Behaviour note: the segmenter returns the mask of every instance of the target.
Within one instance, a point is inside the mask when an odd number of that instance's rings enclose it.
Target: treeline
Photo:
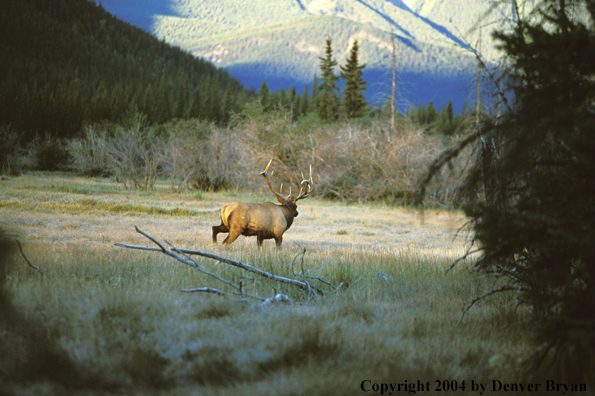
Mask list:
[[[464,103],[461,112],[455,116],[452,101],[449,100],[448,104],[438,110],[431,101],[426,105],[422,103],[417,105],[411,105],[407,114],[410,121],[417,125],[433,132],[439,135],[452,136],[467,132],[470,126],[476,122],[476,113],[469,110],[466,103]],[[483,118],[482,114],[479,115]]]
[[[104,120],[119,122],[134,113],[145,114],[149,121],[159,123],[178,117],[198,117],[218,123],[225,123],[231,109],[237,111],[256,94],[245,89],[241,83],[213,65],[155,38],[149,34],[118,19],[104,10],[102,6],[85,0],[10,0],[4,2],[0,19],[0,46],[3,55],[0,61],[0,124],[21,132],[26,143],[39,134],[48,133],[56,137],[65,138],[75,136],[85,123]]]

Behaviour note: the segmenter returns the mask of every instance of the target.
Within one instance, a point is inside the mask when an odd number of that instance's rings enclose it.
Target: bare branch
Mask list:
[[[121,244],[115,244],[116,246],[121,247],[146,250],[159,251],[185,264],[190,266],[207,275],[213,277],[218,280],[238,290],[241,289],[237,285],[208,271],[204,270],[201,266],[192,260],[188,259],[177,254],[167,249],[160,243],[152,237],[145,233],[135,226],[135,230],[152,241],[160,247],[160,249],[152,248],[145,248],[137,246],[132,246]],[[180,250],[174,247],[175,252]],[[185,253],[187,252],[179,251],[181,253]]]
[[[30,266],[38,271],[40,271],[40,268],[32,264],[27,258],[24,253],[21,245],[19,241],[17,239],[16,241],[18,246],[20,250],[21,254],[25,260],[29,265]]]
[[[319,270],[313,274],[315,275],[315,276],[319,274],[326,266],[327,265],[332,262],[332,259],[331,259],[317,267],[311,270]]]
[[[466,313],[475,303],[485,298],[498,293],[517,290],[520,288],[518,287],[509,286],[505,286],[498,289],[495,289],[488,292],[478,297],[473,300],[464,308],[460,318],[458,322],[457,321],[457,326],[458,326]]]
[[[460,257],[452,263],[449,267],[445,272],[445,274],[447,273],[455,267],[459,262],[464,260],[470,255],[478,252],[482,250],[483,249],[478,249],[474,250],[468,250],[464,255]]]
[[[222,291],[218,289],[207,287],[203,287],[203,288],[183,289],[180,290],[183,292],[204,292],[211,293],[223,296],[233,296],[233,294],[227,293]]]
[[[323,264],[313,269],[318,269],[314,276],[306,274],[312,270],[310,269],[304,271],[304,264],[303,259],[306,253],[306,249],[303,248],[302,252],[298,253],[294,258],[290,264],[288,264],[292,266],[292,273],[294,276],[298,276],[302,278],[305,283],[310,287],[312,286],[308,283],[306,279],[312,279],[317,280],[328,285],[333,288],[335,288],[331,283],[317,276],[320,271],[329,263],[333,260],[330,260]],[[300,263],[302,274],[296,274],[293,269],[293,265]]]
[[[469,135],[451,147],[445,150],[430,164],[423,180],[419,183],[416,200],[416,204],[421,204],[424,198],[426,189],[430,182],[443,166],[451,160],[456,157],[469,145],[475,142],[480,137],[479,133],[476,132]]]

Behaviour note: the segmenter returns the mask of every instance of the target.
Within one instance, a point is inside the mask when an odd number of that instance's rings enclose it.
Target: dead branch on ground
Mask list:
[[[286,294],[278,293],[275,284],[277,282],[297,287],[304,291],[308,297],[318,295],[323,296],[327,293],[319,287],[312,285],[308,280],[316,280],[331,287],[335,292],[341,285],[335,287],[329,282],[317,276],[307,275],[310,270],[304,270],[303,260],[306,250],[298,254],[292,263],[292,274],[297,277],[301,277],[301,280],[279,276],[259,269],[238,261],[202,251],[177,248],[170,243],[165,241],[172,249],[167,249],[164,245],[135,226],[136,231],[150,240],[158,246],[157,248],[116,243],[115,246],[133,249],[161,252],[225,284],[235,291],[229,292],[210,287],[202,287],[190,289],[182,289],[183,292],[202,292],[231,297],[240,297],[240,301],[245,301],[247,297],[261,301],[263,305],[277,302],[290,303],[290,299]],[[195,255],[212,259],[218,262],[225,263],[229,266],[233,266],[267,279],[271,280],[274,295],[269,298],[248,294],[243,289],[242,284],[243,276],[237,283],[221,277],[207,270],[189,257]],[[300,255],[302,275],[293,273],[293,266]],[[317,275],[329,262],[315,268]]]

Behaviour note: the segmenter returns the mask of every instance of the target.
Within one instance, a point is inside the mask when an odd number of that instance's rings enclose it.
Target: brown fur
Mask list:
[[[256,203],[234,203],[224,206],[221,211],[221,225],[212,227],[213,237],[213,242],[217,244],[217,234],[222,233],[230,233],[222,243],[227,245],[231,244],[241,235],[249,236],[256,235],[258,248],[262,246],[262,241],[266,239],[274,239],[277,247],[281,246],[284,232],[291,227],[294,218],[298,216],[296,201],[307,198],[311,192],[312,178],[312,169],[310,165],[310,178],[301,182],[306,185],[305,191],[302,187],[297,197],[290,194],[286,197],[273,189],[267,173],[272,162],[272,158],[263,172],[260,173],[265,179],[270,190],[277,198],[279,205],[270,202]]]
[[[242,203],[238,202],[226,205],[221,210],[221,225],[212,227],[213,233],[213,242],[217,244],[217,235],[220,233],[229,233],[222,244],[232,244],[240,235],[249,236],[257,235],[257,245],[262,247],[262,241],[266,239],[274,239],[278,248],[281,245],[284,232],[291,227],[294,219],[298,214],[295,199],[292,195],[290,199],[280,205],[269,202],[257,203]]]

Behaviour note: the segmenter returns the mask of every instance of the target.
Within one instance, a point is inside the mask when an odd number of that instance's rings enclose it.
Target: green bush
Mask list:
[[[62,170],[68,167],[70,156],[68,150],[61,140],[48,136],[43,140],[39,141],[36,145],[35,149],[36,165],[37,170],[44,171],[53,171]]]

